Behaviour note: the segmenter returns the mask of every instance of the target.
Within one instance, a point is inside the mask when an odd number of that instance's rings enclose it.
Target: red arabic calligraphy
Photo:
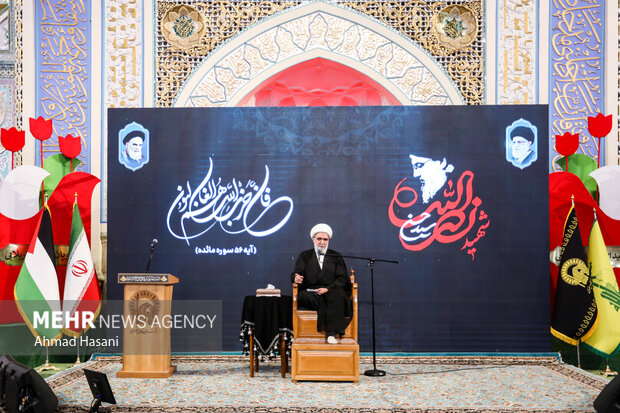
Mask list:
[[[476,250],[473,246],[486,234],[486,230],[490,224],[489,218],[485,211],[481,209],[482,200],[473,194],[473,183],[474,173],[470,171],[464,171],[455,185],[451,179],[447,181],[441,197],[433,202],[421,213],[414,212],[418,197],[417,190],[403,185],[406,178],[400,181],[396,187],[388,211],[390,222],[400,228],[399,238],[404,248],[411,251],[421,251],[436,241],[445,244],[455,243],[465,237],[465,242],[461,249],[474,258]],[[399,216],[406,215],[406,219]]]

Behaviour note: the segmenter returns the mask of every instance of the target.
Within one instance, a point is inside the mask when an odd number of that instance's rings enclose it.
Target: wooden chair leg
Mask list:
[[[281,374],[282,378],[285,378],[288,371],[288,360],[286,352],[286,348],[285,337],[284,333],[280,333],[280,345],[281,367]]]
[[[249,335],[249,348],[250,348],[249,352],[250,360],[250,377],[254,377],[254,358],[255,360],[254,349],[253,330],[250,326]]]

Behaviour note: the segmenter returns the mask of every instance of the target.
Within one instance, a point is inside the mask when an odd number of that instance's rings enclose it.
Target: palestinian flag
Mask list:
[[[100,310],[101,297],[92,257],[89,245],[80,214],[77,202],[73,205],[73,214],[68,258],[63,297],[63,311],[69,315],[70,323],[62,330],[66,335],[78,336],[89,327],[84,321],[96,318]],[[83,312],[89,312],[85,318]]]
[[[49,345],[45,340],[59,339],[62,335],[60,326],[55,326],[53,312],[60,314],[61,308],[58,281],[54,260],[54,248],[51,221],[48,209],[44,207],[21,269],[15,284],[14,295],[19,312],[35,337],[44,345]]]

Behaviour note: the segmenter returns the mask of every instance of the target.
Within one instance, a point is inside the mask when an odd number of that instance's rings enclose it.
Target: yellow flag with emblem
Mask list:
[[[607,358],[612,356],[620,350],[620,292],[611,264],[599,225],[598,220],[595,220],[590,234],[589,243],[588,263],[599,315],[599,323],[593,334],[585,340],[585,344],[592,352]]]

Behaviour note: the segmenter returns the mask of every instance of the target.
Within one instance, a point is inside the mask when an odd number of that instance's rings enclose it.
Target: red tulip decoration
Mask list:
[[[42,146],[44,141],[50,138],[53,132],[53,126],[52,119],[46,120],[40,115],[37,119],[29,118],[30,131],[33,136],[40,141],[41,167],[43,167],[43,150]]]
[[[18,131],[14,126],[9,129],[1,128],[0,135],[0,142],[4,148],[12,152],[11,160],[12,162],[11,169],[15,168],[14,167],[14,158],[13,154],[18,151],[22,149],[25,143],[25,131]]]
[[[61,152],[66,157],[71,159],[71,172],[73,172],[73,159],[79,155],[81,151],[81,140],[79,136],[73,137],[70,133],[64,137],[59,136],[59,144]]]
[[[53,124],[51,119],[45,120],[41,115],[37,119],[29,118],[30,131],[33,136],[37,139],[41,141],[46,140],[50,138],[53,132]]]
[[[601,138],[605,137],[611,131],[612,127],[612,115],[608,115],[606,116],[600,113],[593,117],[588,117],[588,130],[591,136],[598,138],[598,151],[597,166],[600,167],[600,158]]]
[[[573,134],[566,132],[562,135],[555,135],[556,143],[556,151],[565,157],[566,163],[565,171],[569,172],[568,171],[568,157],[576,152],[579,146],[579,133]]]

